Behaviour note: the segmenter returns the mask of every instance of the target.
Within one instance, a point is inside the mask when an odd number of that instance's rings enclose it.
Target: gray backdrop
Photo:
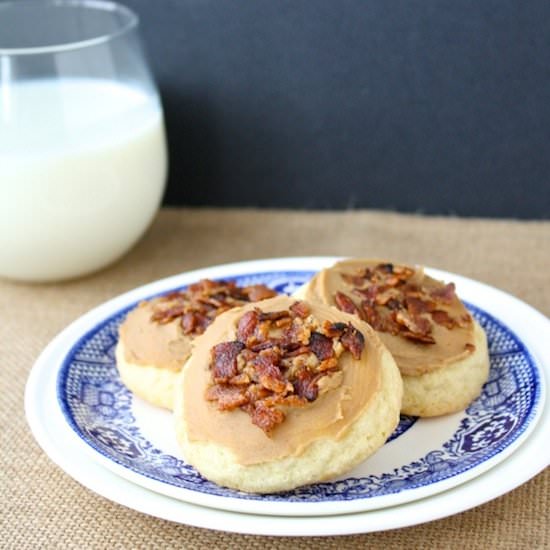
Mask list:
[[[143,35],[163,98],[170,146],[171,172],[165,203],[195,205],[241,205],[306,208],[383,208],[430,213],[550,219],[550,2],[546,0],[232,0],[125,0],[141,15]]]

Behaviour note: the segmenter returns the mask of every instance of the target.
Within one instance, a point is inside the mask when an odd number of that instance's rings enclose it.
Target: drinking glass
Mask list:
[[[164,192],[167,168],[167,158],[162,108],[140,41],[138,16],[123,5],[101,0],[18,0],[0,3],[0,276],[27,281],[51,281],[79,276],[99,269],[119,258],[141,237],[157,212]]]

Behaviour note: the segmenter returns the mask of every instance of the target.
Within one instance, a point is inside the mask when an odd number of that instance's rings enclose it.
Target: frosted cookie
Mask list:
[[[175,381],[184,364],[191,354],[193,340],[205,331],[207,326],[221,313],[237,306],[275,296],[275,292],[263,285],[239,287],[233,282],[202,280],[184,290],[175,292],[141,303],[129,313],[119,328],[119,339],[116,349],[116,362],[122,382],[134,393],[152,404],[170,409],[173,407],[173,390]]]
[[[402,413],[423,417],[443,415],[464,409],[478,396],[488,376],[489,362],[485,332],[473,319],[455,293],[454,283],[445,284],[427,276],[421,268],[370,260],[351,259],[339,262],[315,275],[312,280],[297,291],[295,296],[333,306],[367,321],[376,331],[395,359],[403,378],[404,389]]]
[[[196,342],[193,354],[186,365],[175,391],[175,416],[176,434],[186,460],[208,479],[225,486],[249,492],[267,493],[288,490],[303,485],[330,479],[346,472],[361,462],[383,445],[398,423],[402,392],[402,383],[395,361],[369,325],[351,315],[320,304],[308,304],[286,296],[277,297],[234,309],[219,316]]]

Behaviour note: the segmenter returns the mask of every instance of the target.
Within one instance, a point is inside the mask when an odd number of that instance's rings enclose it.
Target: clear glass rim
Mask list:
[[[34,5],[57,7],[75,7],[113,12],[117,12],[124,15],[125,19],[123,23],[114,31],[91,38],[79,41],[67,42],[43,46],[37,46],[12,48],[8,48],[0,46],[0,56],[13,56],[43,54],[63,52],[85,48],[108,42],[119,36],[127,33],[131,30],[137,28],[139,24],[139,16],[131,9],[121,4],[108,0],[9,0],[7,1],[0,1],[0,18],[3,10],[24,5]]]

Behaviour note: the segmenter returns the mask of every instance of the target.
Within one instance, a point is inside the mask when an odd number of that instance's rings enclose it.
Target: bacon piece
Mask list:
[[[395,288],[376,287],[372,287],[373,288],[377,288],[378,292],[374,295],[374,300],[377,305],[385,305],[391,300],[395,300],[399,295],[399,291]]]
[[[303,319],[307,318],[310,313],[310,309],[309,305],[305,302],[301,301],[297,301],[289,307],[290,311],[296,316]]]
[[[206,316],[200,313],[194,313],[195,322],[194,333],[198,335],[198,334],[202,334],[211,323],[213,319]]]
[[[246,296],[250,302],[255,302],[259,301],[276,296],[277,294],[276,292],[264,285],[249,285],[251,286],[244,287],[243,291]]]
[[[456,325],[455,321],[446,311],[442,310],[435,310],[431,312],[431,316],[434,322],[440,325],[445,326],[448,330],[453,329]]]
[[[290,346],[285,348],[284,353],[284,357],[286,358],[290,358],[307,353],[310,353],[311,349],[307,346],[297,344],[298,347],[293,347],[296,345]]]
[[[456,298],[455,289],[455,284],[451,282],[442,287],[436,288],[430,291],[430,296],[436,300],[436,301],[440,301],[446,303],[450,303]]]
[[[343,334],[347,327],[346,323],[341,322],[331,323],[330,321],[326,321],[323,325],[323,329],[324,335],[330,338],[339,337]]]
[[[336,305],[338,309],[347,313],[354,314],[361,317],[360,311],[351,299],[345,294],[337,290],[335,298]]]
[[[304,398],[308,401],[314,401],[318,395],[317,376],[306,368],[304,368],[298,371],[296,379],[293,383],[295,393],[300,397]]]
[[[309,345],[310,349],[317,357],[320,362],[333,356],[334,351],[333,348],[332,339],[329,338],[318,332],[312,332],[310,336]]]
[[[373,284],[364,289],[355,288],[352,292],[367,301],[372,305],[376,302],[376,298],[378,294],[388,287],[380,287],[375,284]]]
[[[275,321],[290,316],[289,311],[285,310],[280,310],[282,311],[264,312],[259,311],[258,318],[260,322],[269,321]]]
[[[205,397],[208,401],[217,401],[218,410],[232,410],[247,404],[249,400],[245,393],[245,389],[229,385],[221,384],[217,384],[209,387],[206,392]]]
[[[342,336],[340,340],[343,347],[351,353],[355,360],[359,360],[363,351],[365,342],[363,334],[356,329],[350,322],[346,328],[346,330]]]
[[[272,431],[276,426],[284,421],[285,417],[284,413],[280,410],[278,408],[266,406],[262,401],[257,401],[250,412],[252,422],[263,430],[268,435],[270,435]]]
[[[361,303],[361,309],[363,313],[362,318],[368,323],[376,330],[383,331],[385,326],[383,317],[380,313],[376,308],[376,307],[366,300]]]
[[[179,304],[163,310],[158,310],[153,313],[150,319],[159,323],[160,324],[166,324],[168,323],[185,312],[185,306],[182,304]]]
[[[376,270],[382,273],[391,274],[395,273],[394,272],[394,265],[391,263],[381,263],[376,266],[375,269]]]
[[[249,349],[255,353],[258,353],[264,350],[266,350],[272,348],[278,344],[278,342],[271,340],[265,340],[252,345],[249,345]]]
[[[256,310],[252,310],[245,313],[240,319],[238,323],[237,334],[237,340],[246,343],[248,339],[253,335],[258,324],[258,313]]]
[[[191,312],[186,312],[181,319],[181,324],[184,334],[188,334],[192,333],[195,329],[196,325],[196,320],[195,315]]]
[[[417,297],[411,296],[406,297],[406,306],[408,311],[410,315],[414,316],[420,314],[428,312],[432,312],[436,308],[436,304],[431,300],[427,301]]]
[[[260,384],[266,388],[276,393],[283,393],[287,386],[282,377],[281,371],[279,367],[280,355],[272,350],[262,351],[257,357],[253,359],[252,363],[258,375]]]
[[[231,341],[218,344],[212,348],[213,378],[215,383],[223,383],[227,381],[238,374],[237,361],[237,357],[241,351],[245,347],[243,343],[238,341]]]
[[[385,305],[388,309],[394,311],[400,309],[402,306],[401,302],[397,299],[393,298],[391,298]]]

